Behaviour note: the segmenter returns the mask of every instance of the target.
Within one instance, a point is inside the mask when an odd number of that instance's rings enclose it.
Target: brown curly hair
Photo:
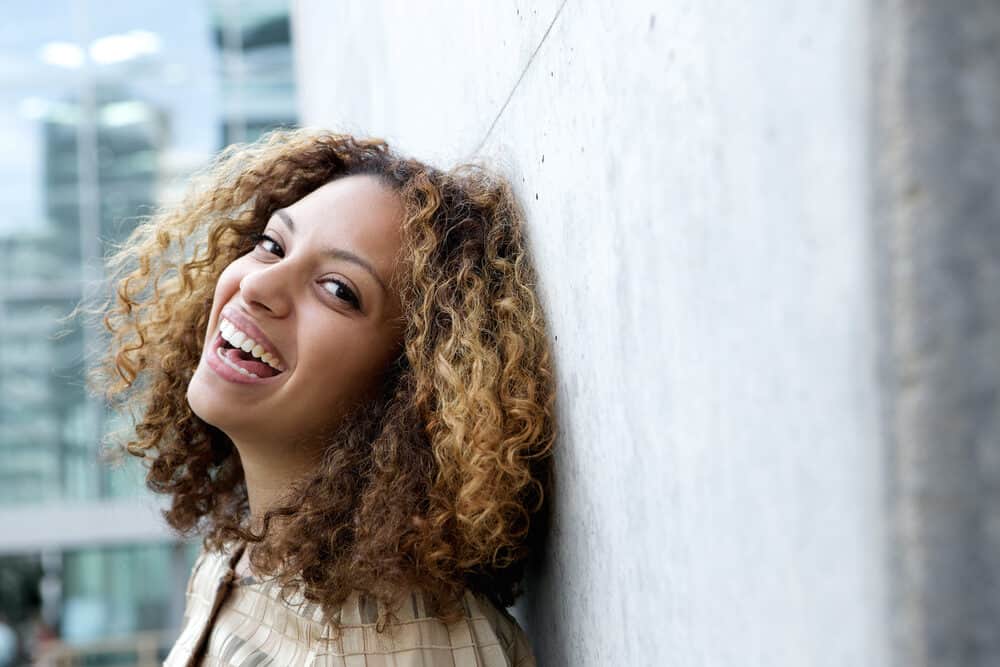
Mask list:
[[[507,181],[485,166],[468,161],[446,172],[397,154],[383,140],[307,130],[275,130],[254,143],[230,146],[197,175],[185,199],[144,219],[107,261],[114,292],[101,307],[111,345],[92,377],[112,405],[134,412],[135,428],[114,443],[147,462],[146,486],[172,498],[164,517],[181,535],[201,534],[208,550],[239,538],[255,544],[250,556],[254,570],[278,579],[286,602],[295,590],[322,606],[331,624],[339,606],[354,589],[379,601],[379,629],[387,625],[408,587],[421,588],[439,619],[460,619],[459,594],[466,587],[508,607],[519,594],[524,565],[547,490],[554,437],[554,377],[549,339],[523,230],[523,214]],[[238,453],[229,437],[191,412],[185,391],[200,358],[217,278],[228,264],[248,250],[275,210],[288,206],[329,181],[354,174],[376,175],[399,195],[404,208],[399,289],[405,322],[403,349],[389,369],[377,400],[354,411],[324,438],[322,466],[290,492],[285,503],[266,512],[260,533],[250,529],[247,491]]]

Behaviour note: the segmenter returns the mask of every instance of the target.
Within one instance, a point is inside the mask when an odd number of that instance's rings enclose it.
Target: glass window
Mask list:
[[[229,142],[252,141],[271,128],[297,124],[288,1],[175,0],[169,3],[138,3],[122,0],[51,0],[45,3],[17,3],[5,8],[5,21],[0,26],[0,199],[5,213],[0,218],[0,445],[0,507],[22,513],[75,507],[79,503],[121,502],[122,498],[148,497],[141,462],[131,457],[118,466],[105,465],[98,456],[104,433],[129,426],[84,390],[85,365],[100,346],[100,333],[63,318],[103,276],[102,257],[154,207],[182,194],[186,177]],[[96,647],[113,638],[166,637],[181,618],[184,584],[198,546],[176,542],[91,545],[84,549],[62,542],[58,530],[40,531],[39,544],[15,551],[0,544],[0,610],[20,633],[22,657],[27,662],[51,632],[50,645],[83,657],[87,664],[126,664],[130,659]]]

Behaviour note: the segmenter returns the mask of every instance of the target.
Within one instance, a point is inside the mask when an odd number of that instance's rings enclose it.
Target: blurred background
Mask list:
[[[84,393],[82,361],[99,345],[95,332],[57,321],[101,285],[101,257],[151,206],[178,197],[190,172],[229,142],[251,140],[270,127],[298,124],[384,137],[398,150],[442,167],[473,158],[504,170],[524,206],[540,294],[553,335],[560,425],[548,541],[530,565],[525,595],[514,606],[542,666],[673,665],[720,667],[995,667],[1000,664],[1000,96],[1000,4],[994,0],[714,1],[612,0],[294,0],[290,7],[275,2],[42,0],[6,4],[0,32],[0,558],[0,648],[18,638],[21,663],[46,653],[60,664],[158,664],[182,617],[184,586],[195,549],[170,537],[134,463],[112,468],[97,462],[97,442],[118,424]]]
[[[48,0],[6,4],[0,32],[0,297],[0,649],[0,665],[34,662],[44,645],[56,664],[159,664],[174,637],[183,609],[184,587],[197,547],[171,539],[157,515],[157,504],[144,489],[141,469],[133,462],[111,467],[98,462],[97,442],[115,425],[99,401],[87,396],[83,383],[84,359],[99,344],[93,330],[57,320],[99,284],[108,244],[125,238],[140,215],[180,194],[186,176],[228,143],[253,140],[268,129],[297,124],[288,3],[283,0],[179,0],[139,3],[123,0]]]

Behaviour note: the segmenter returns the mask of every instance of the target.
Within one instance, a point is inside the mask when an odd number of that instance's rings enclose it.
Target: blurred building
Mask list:
[[[36,633],[55,632],[67,655],[91,652],[86,664],[135,659],[137,636],[148,656],[167,647],[181,619],[184,585],[197,545],[177,543],[158,516],[160,502],[144,489],[142,468],[130,461],[114,468],[99,462],[97,445],[115,421],[84,389],[84,368],[100,347],[99,333],[61,319],[102,283],[102,257],[157,205],[180,195],[187,175],[229,142],[251,141],[271,128],[297,124],[287,1],[248,1],[186,0],[170,3],[97,2],[93,0],[59,0],[7,8],[0,32],[0,197],[5,213],[0,223],[0,525],[0,616],[19,629],[26,650]]]

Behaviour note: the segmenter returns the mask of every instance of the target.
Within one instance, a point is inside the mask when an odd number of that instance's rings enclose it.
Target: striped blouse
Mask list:
[[[465,618],[447,625],[427,613],[422,596],[416,590],[396,613],[398,621],[377,634],[375,627],[377,608],[375,602],[356,592],[347,598],[340,610],[341,636],[332,642],[322,639],[331,628],[323,621],[320,606],[296,596],[287,604],[279,597],[280,587],[271,580],[258,581],[251,577],[236,579],[233,571],[245,545],[233,543],[222,552],[201,550],[194,564],[186,589],[186,605],[182,629],[164,664],[168,667],[262,666],[405,667],[536,667],[525,633],[511,615],[485,598],[466,589],[462,602]]]

